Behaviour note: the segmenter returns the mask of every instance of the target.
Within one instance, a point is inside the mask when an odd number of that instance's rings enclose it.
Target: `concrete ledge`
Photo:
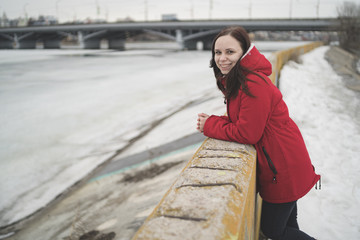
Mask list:
[[[256,152],[253,146],[207,138],[181,173],[175,182],[134,237],[133,240],[148,239],[195,239],[199,240],[224,239],[256,239],[255,217],[256,205],[255,181],[256,177]]]

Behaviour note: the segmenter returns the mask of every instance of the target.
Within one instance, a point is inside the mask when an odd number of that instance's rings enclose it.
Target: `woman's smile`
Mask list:
[[[230,71],[232,68],[233,67],[231,63],[227,64],[219,64],[220,69],[223,71]]]

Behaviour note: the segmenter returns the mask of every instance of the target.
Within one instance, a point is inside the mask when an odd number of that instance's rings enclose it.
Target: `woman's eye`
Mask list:
[[[227,54],[231,54],[235,52],[231,50],[229,50],[228,49]]]
[[[219,51],[215,51],[216,56],[217,55],[221,54],[221,52]]]

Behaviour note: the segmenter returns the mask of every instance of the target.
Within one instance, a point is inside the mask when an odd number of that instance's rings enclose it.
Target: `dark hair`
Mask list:
[[[225,94],[225,99],[230,99],[236,97],[240,88],[246,94],[252,97],[255,97],[250,92],[248,88],[247,81],[253,81],[248,79],[245,74],[251,72],[250,70],[240,65],[241,56],[236,64],[226,76],[223,76],[220,70],[217,66],[215,60],[215,44],[218,38],[229,35],[235,38],[239,42],[244,54],[247,52],[251,44],[249,36],[245,29],[241,27],[236,26],[234,27],[228,27],[223,29],[214,39],[212,45],[212,58],[210,61],[210,67],[213,68],[214,73],[217,83],[218,88]],[[224,87],[222,81],[226,77],[226,87]]]

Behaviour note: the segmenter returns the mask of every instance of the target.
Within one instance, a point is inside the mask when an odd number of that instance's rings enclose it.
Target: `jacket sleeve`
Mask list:
[[[211,115],[206,121],[204,127],[204,135],[212,138],[229,141],[233,141],[245,144],[256,144],[261,138],[271,111],[271,93],[272,89],[267,82],[262,79],[256,79],[256,82],[248,82],[249,91],[256,97],[251,97],[240,91],[238,96],[233,101],[240,101],[237,105],[241,107],[235,112],[238,112],[238,116],[231,116],[227,118]],[[232,123],[231,119],[236,119],[236,121]],[[231,109],[229,114],[233,114]]]

